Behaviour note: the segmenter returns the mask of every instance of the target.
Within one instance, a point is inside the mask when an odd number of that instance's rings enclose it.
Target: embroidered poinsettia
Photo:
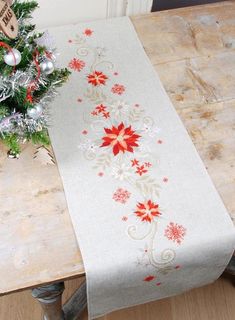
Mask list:
[[[119,203],[125,204],[130,197],[131,193],[127,190],[120,188],[119,187],[113,195],[113,200],[117,201],[115,202],[121,202]]]
[[[88,28],[84,30],[84,34],[87,36],[91,36],[92,35],[94,31]]]
[[[104,85],[106,84],[106,80],[108,80],[108,77],[102,72],[98,71],[94,71],[94,72],[90,74],[87,76],[88,82],[89,83],[93,85],[94,86]]]
[[[154,219],[155,218],[160,216],[161,214],[159,210],[159,205],[154,203],[150,200],[147,201],[143,203],[138,203],[136,209],[135,213],[137,217],[139,217],[141,220],[142,221],[150,222],[151,223]]]
[[[170,222],[165,230],[165,236],[170,240],[179,244],[183,241],[186,234],[186,228],[183,227],[183,226],[176,223]]]
[[[100,113],[105,112],[107,107],[102,104],[99,105],[95,107],[97,108],[95,108],[99,114]]]
[[[107,107],[102,104],[98,105],[94,108],[96,109],[92,111],[91,114],[91,115],[95,116],[99,116],[97,115],[104,117],[102,118],[108,119],[110,117],[110,113],[107,111]]]
[[[139,161],[137,159],[133,159],[132,161],[131,159],[132,167],[137,166],[139,165]]]
[[[124,152],[128,151],[129,152],[134,152],[133,148],[139,146],[137,142],[138,142],[138,140],[141,136],[135,133],[131,126],[127,127],[125,127],[123,123],[119,123],[118,127],[112,126],[112,128],[104,128],[104,130],[106,134],[107,135],[102,138],[103,142],[104,143],[100,146],[103,147],[111,146],[113,149],[113,154],[116,156],[120,151],[124,153]]]
[[[135,172],[141,176],[143,176],[141,175],[148,172],[148,169],[147,171],[144,165],[140,165],[142,166],[137,166],[136,171]]]
[[[124,86],[119,84],[115,84],[112,88],[111,91],[115,94],[121,95],[125,92],[125,88]]]
[[[69,68],[70,68],[78,72],[80,72],[85,66],[85,62],[79,59],[74,58],[69,62],[69,66],[68,64]]]
[[[108,112],[104,112],[103,111],[102,116],[106,119],[110,118],[110,113]]]

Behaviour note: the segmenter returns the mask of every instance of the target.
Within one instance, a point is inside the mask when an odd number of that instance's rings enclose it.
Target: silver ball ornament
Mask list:
[[[43,109],[41,105],[39,104],[38,104],[33,107],[27,110],[27,115],[31,118],[35,120],[36,120],[42,115],[43,111]]]
[[[48,59],[46,59],[40,63],[40,68],[43,74],[49,75],[49,74],[53,73],[53,72],[55,68],[53,63],[52,60]]]
[[[19,64],[21,61],[21,54],[18,50],[13,48],[13,49],[4,55],[4,61],[7,65],[11,66],[15,66]]]

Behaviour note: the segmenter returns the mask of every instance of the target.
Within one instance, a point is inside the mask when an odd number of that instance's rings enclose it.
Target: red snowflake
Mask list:
[[[152,275],[150,275],[146,277],[142,280],[148,282],[155,280],[153,279],[156,279],[156,277]]]
[[[94,31],[88,28],[86,29],[85,29],[83,33],[87,36],[91,36],[92,35]]]
[[[88,133],[88,131],[86,130],[84,130],[83,129],[82,134],[87,135]]]
[[[124,152],[128,151],[129,152],[134,152],[133,147],[137,147],[139,146],[137,143],[139,138],[141,137],[132,130],[131,126],[127,127],[125,127],[123,123],[119,123],[118,127],[112,126],[112,128],[104,128],[104,130],[106,134],[102,139],[104,141],[101,147],[105,147],[110,146],[113,148],[113,154],[116,156],[121,150],[124,154]]]
[[[93,111],[90,113],[94,116],[97,116],[98,114],[98,112],[94,110],[95,111]]]
[[[160,286],[161,284],[161,282],[156,283],[157,286]]]
[[[143,203],[138,203],[135,213],[137,217],[138,217],[142,220],[141,221],[151,222],[150,223],[154,220],[155,217],[159,217],[161,214],[159,210],[159,205],[154,203],[150,200],[147,201]]]
[[[157,142],[158,144],[162,144],[163,142],[163,141],[159,139]]]
[[[103,172],[99,172],[98,175],[99,177],[103,177],[104,173]]]
[[[93,85],[94,86],[104,85],[106,84],[106,80],[108,80],[108,78],[103,72],[95,71],[94,72],[90,74],[87,76],[88,82],[89,83]]]
[[[148,169],[147,171],[144,165],[140,165],[142,166],[139,166],[135,169],[137,169],[136,172],[138,174],[141,176],[143,176],[141,175],[148,172]]]
[[[122,95],[124,93],[125,89],[125,88],[124,86],[119,84],[115,84],[112,88],[111,91],[115,94]]]
[[[131,193],[126,190],[122,189],[123,188],[118,188],[114,194],[113,195],[113,199],[117,202],[121,202],[119,203],[125,204],[130,197],[131,195]]]
[[[176,244],[181,244],[181,243],[184,239],[185,234],[186,236],[186,228],[183,227],[183,226],[176,223],[170,222],[166,229],[165,230],[165,235],[168,239],[169,240],[173,240],[171,241],[178,243]]]
[[[68,64],[69,68],[70,68],[76,71],[80,72],[85,66],[85,62],[79,59],[74,58],[69,62],[69,66]]]

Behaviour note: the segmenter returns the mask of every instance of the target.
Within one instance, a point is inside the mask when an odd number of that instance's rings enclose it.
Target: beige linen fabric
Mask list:
[[[129,19],[127,17],[60,27],[50,30],[56,41],[61,65],[69,65],[72,74],[67,84],[61,88],[60,94],[52,104],[52,124],[49,131],[63,183],[69,210],[82,254],[86,270],[89,314],[92,319],[117,309],[171,296],[211,282],[218,278],[229,261],[234,249],[234,228],[229,216],[204,167],[186,131],[145,53]]]

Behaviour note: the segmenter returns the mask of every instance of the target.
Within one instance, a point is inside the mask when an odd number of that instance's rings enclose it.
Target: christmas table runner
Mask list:
[[[178,294],[186,290],[212,282],[220,276],[229,261],[234,249],[235,240],[233,224],[202,163],[184,127],[172,105],[137,36],[132,24],[127,17],[61,27],[50,30],[56,41],[59,50],[61,65],[68,65],[72,72],[69,82],[60,90],[60,94],[52,105],[52,123],[49,131],[63,183],[69,210],[82,254],[86,270],[89,314],[92,319],[114,310]]]

